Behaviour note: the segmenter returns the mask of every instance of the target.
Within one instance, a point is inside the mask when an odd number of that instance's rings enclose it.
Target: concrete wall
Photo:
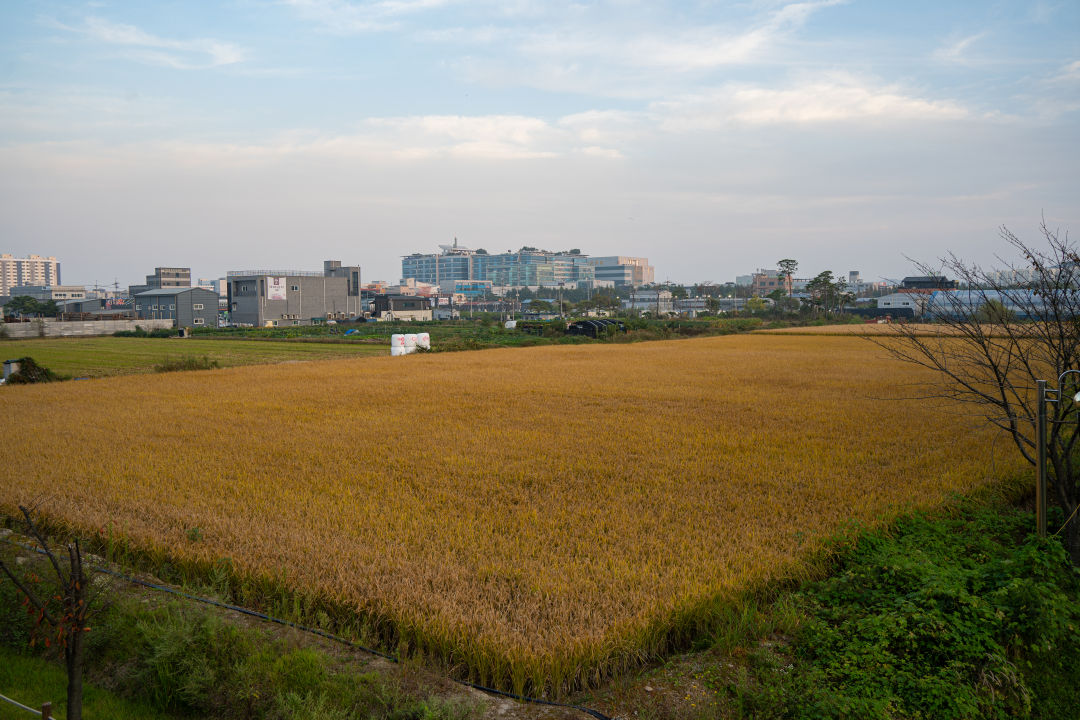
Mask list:
[[[46,319],[41,323],[34,321],[23,323],[8,323],[0,325],[6,332],[7,339],[20,339],[41,337],[42,325],[44,330],[44,337],[73,337],[107,335],[120,331],[130,331],[140,327],[146,330],[165,328],[170,329],[174,327],[174,320],[151,320],[68,321],[64,322]]]

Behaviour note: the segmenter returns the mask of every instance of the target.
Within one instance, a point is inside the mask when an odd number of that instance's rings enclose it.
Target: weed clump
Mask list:
[[[179,358],[167,358],[160,363],[154,366],[154,371],[160,373],[183,371],[206,370],[221,368],[219,361],[210,359],[208,356],[199,357],[191,356],[186,356]]]
[[[7,379],[6,384],[28,384],[52,382],[56,382],[63,379],[57,374],[35,362],[31,357],[23,357],[18,360],[20,367],[19,371],[11,374]]]
[[[949,517],[935,519],[918,514],[901,521],[890,533],[878,532],[861,537],[839,571],[791,596],[801,620],[786,654],[763,646],[750,658],[748,675],[728,689],[743,711],[758,717],[815,718],[851,717],[1016,718],[1075,717],[1075,689],[1080,681],[1080,573],[1072,565],[1059,539],[1027,535],[1031,515],[1006,508],[965,509]]]

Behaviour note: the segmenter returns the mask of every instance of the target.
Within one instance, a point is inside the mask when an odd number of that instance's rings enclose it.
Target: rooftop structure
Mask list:
[[[953,280],[949,280],[943,276],[910,276],[904,278],[898,288],[898,292],[932,292],[938,290],[955,290],[957,287],[957,282]]]
[[[145,284],[129,286],[129,294],[133,296],[139,293],[149,290],[165,288],[184,288],[191,287],[191,273],[190,268],[174,267],[156,267],[154,273],[146,276]]]

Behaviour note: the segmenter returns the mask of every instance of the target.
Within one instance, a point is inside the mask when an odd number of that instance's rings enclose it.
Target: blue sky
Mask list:
[[[57,255],[67,282],[134,282],[158,265],[186,265],[203,278],[247,268],[319,268],[326,257],[363,265],[367,279],[397,279],[401,255],[451,240],[496,251],[528,245],[650,257],[660,280],[721,282],[789,256],[800,260],[802,275],[859,269],[865,278],[899,277],[912,269],[906,258],[930,261],[948,251],[990,265],[1005,248],[996,231],[1001,224],[1032,240],[1041,218],[1065,231],[1078,228],[1080,112],[1080,4],[1073,2],[909,2],[812,0],[807,2],[535,2],[531,0],[288,0],[226,2],[7,2],[0,10],[0,251]]]

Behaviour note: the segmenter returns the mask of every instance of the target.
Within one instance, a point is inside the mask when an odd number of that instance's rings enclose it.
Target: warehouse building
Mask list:
[[[323,271],[230,271],[227,282],[229,319],[233,324],[259,326],[278,326],[318,324],[330,320],[348,319],[363,314],[360,266],[342,266],[339,261],[325,261]]]
[[[170,319],[175,321],[176,327],[217,327],[218,309],[218,295],[212,291],[196,287],[177,287],[173,288],[160,288],[141,292],[134,296],[136,319]]]

